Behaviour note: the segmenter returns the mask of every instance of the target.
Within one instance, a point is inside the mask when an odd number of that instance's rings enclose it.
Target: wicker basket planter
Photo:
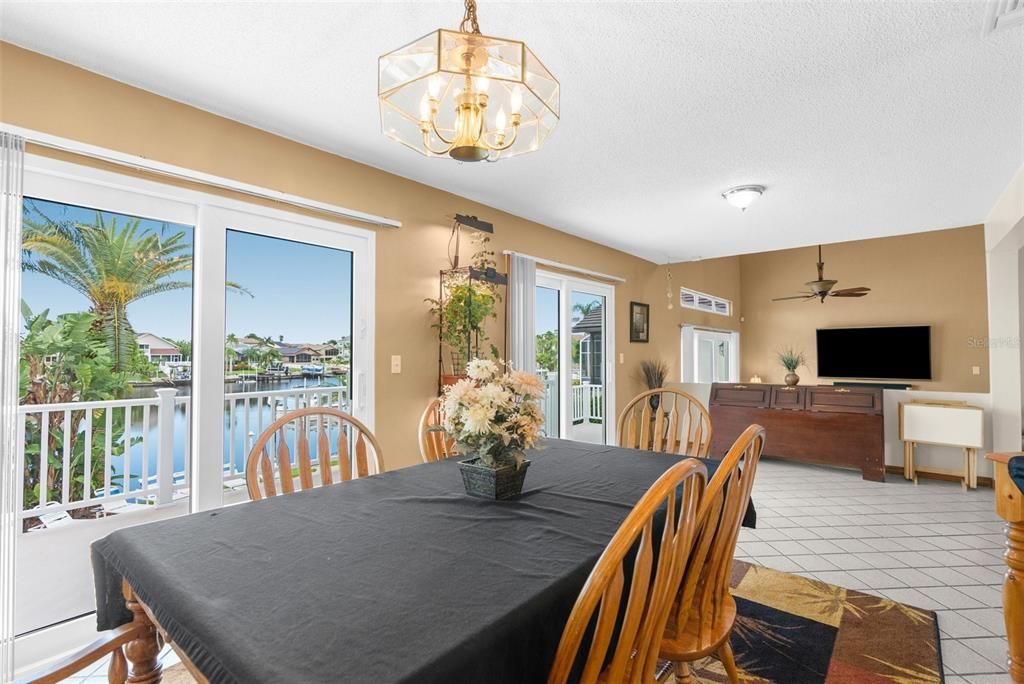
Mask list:
[[[527,470],[531,460],[524,460],[522,464],[518,469],[513,465],[506,466],[496,469],[481,464],[479,457],[473,457],[458,462],[467,494],[478,497],[497,500],[505,500],[517,497],[521,494]]]

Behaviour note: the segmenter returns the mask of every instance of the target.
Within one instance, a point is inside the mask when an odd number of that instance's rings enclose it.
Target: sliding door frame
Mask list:
[[[571,343],[572,313],[571,292],[578,291],[605,297],[605,322],[603,339],[604,369],[604,434],[606,444],[617,444],[616,426],[617,422],[615,384],[616,355],[615,348],[615,287],[611,284],[537,269],[536,285],[559,291],[559,433],[561,438],[568,440],[572,423],[571,396],[572,360],[571,356],[572,348]]]
[[[223,503],[223,449],[226,238],[229,225],[243,231],[341,249],[353,252],[352,333],[352,405],[355,416],[373,430],[375,398],[375,233],[371,230],[86,166],[27,153],[25,163],[24,195],[193,226],[193,299],[192,316],[193,360],[192,413],[190,477],[190,511],[195,512],[220,507]]]

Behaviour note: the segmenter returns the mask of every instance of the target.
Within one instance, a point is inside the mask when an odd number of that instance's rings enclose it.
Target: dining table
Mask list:
[[[121,529],[91,545],[99,630],[106,630],[144,619],[153,622],[153,643],[144,644],[126,650],[141,681],[160,681],[154,652],[164,639],[172,644],[194,675],[211,682],[324,682],[509,683],[544,682],[568,616],[594,564],[625,517],[653,482],[681,456],[548,438],[527,453],[530,464],[521,496],[501,502],[466,495],[456,458],[418,465],[346,482]],[[745,515],[744,526],[755,525],[753,505]],[[719,461],[704,460],[711,478]]]

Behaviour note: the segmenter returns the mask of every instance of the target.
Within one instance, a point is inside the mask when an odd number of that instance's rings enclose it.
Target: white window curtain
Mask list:
[[[509,359],[514,369],[535,373],[535,354],[536,262],[532,258],[513,253],[510,257],[510,270],[508,291],[509,303],[509,314],[507,323],[509,332]]]
[[[0,681],[12,681],[14,668],[13,640],[15,545],[19,533],[17,504],[21,479],[17,463],[16,430],[19,378],[20,284],[22,209],[24,156],[24,138],[0,131],[0,336],[0,449],[0,615]]]

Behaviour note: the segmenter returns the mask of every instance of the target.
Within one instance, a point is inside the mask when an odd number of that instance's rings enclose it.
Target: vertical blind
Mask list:
[[[0,681],[13,681],[14,661],[14,598],[15,546],[19,532],[18,507],[20,480],[17,455],[17,411],[19,388],[19,346],[21,286],[21,238],[24,153],[25,143],[24,138],[0,131],[0,336],[0,456]]]

